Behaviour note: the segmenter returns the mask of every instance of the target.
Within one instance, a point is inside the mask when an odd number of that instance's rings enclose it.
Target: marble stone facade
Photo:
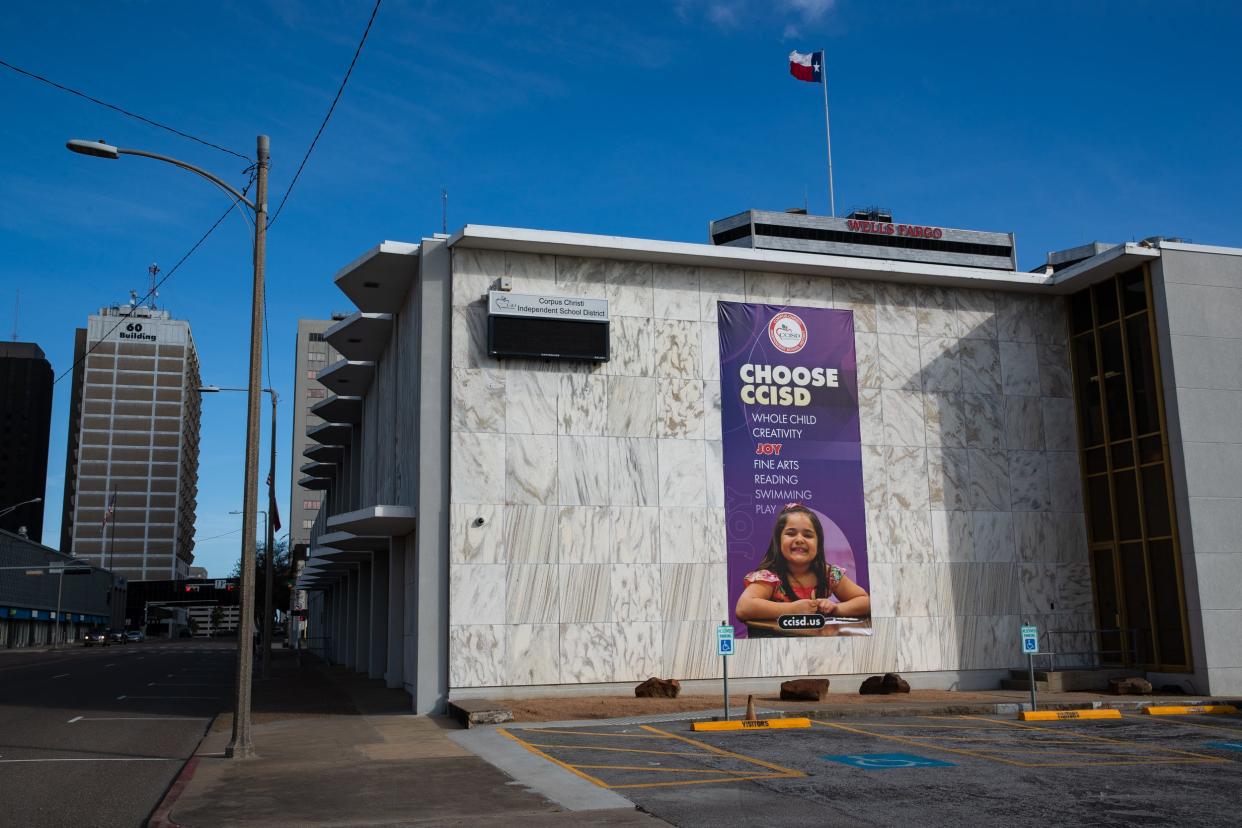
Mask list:
[[[453,248],[450,566],[450,685],[455,688],[638,681],[653,675],[686,679],[719,677],[711,629],[727,616],[716,300],[844,308],[854,311],[874,625],[873,637],[740,641],[729,672],[740,677],[997,669],[1021,666],[1017,628],[1025,621],[1053,631],[1094,627],[1062,304],[1054,297],[499,251]],[[491,359],[485,353],[486,290],[500,276],[510,277],[513,291],[609,299],[613,358],[605,364]]]

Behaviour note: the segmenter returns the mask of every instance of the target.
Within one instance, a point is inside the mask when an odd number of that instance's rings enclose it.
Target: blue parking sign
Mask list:
[[[718,656],[728,656],[734,654],[734,628],[730,625],[719,625],[717,630]]]
[[[1038,653],[1038,637],[1037,628],[1032,625],[1025,625],[1021,627],[1022,652],[1025,654],[1034,654]]]

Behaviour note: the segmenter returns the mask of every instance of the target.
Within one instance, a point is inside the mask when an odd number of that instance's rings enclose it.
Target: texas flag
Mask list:
[[[797,79],[808,82],[821,83],[824,52],[818,51],[808,54],[792,51],[789,56],[790,64],[790,74]]]

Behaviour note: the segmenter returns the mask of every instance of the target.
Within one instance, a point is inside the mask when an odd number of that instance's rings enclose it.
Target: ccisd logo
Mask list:
[[[773,346],[784,353],[796,353],[803,349],[807,340],[807,327],[801,318],[790,312],[781,312],[772,318],[768,326],[768,334]]]

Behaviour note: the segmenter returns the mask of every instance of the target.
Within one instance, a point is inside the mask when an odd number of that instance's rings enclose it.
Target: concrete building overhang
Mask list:
[[[356,535],[350,532],[342,531],[333,531],[320,534],[317,541],[319,546],[348,551],[382,551],[388,548],[390,540],[387,536]]]
[[[352,436],[352,427],[349,423],[333,422],[324,422],[307,430],[307,437],[321,444],[343,446],[350,445]]]
[[[1055,273],[1051,277],[1051,292],[1059,294],[1073,293],[1159,257],[1160,253],[1157,248],[1140,243],[1126,243],[1111,248]]]
[[[331,480],[325,478],[309,477],[299,478],[298,486],[308,490],[318,490],[320,491],[328,489],[332,484]]]
[[[315,550],[315,558],[337,564],[354,564],[371,561],[371,551],[342,550],[329,547],[320,547]]]
[[[392,313],[369,313],[357,312],[334,324],[324,332],[323,336],[325,340],[348,360],[361,361],[376,361],[382,355],[390,340],[393,321]]]
[[[303,450],[303,456],[313,461],[320,462],[338,462],[343,458],[344,450],[344,446],[332,445],[316,444],[318,445],[312,445]]]
[[[450,246],[597,258],[834,277],[841,278],[1028,292],[1046,292],[1053,279],[1043,274],[975,267],[735,247],[564,232],[478,225],[466,225],[450,236]]]
[[[336,285],[363,313],[395,313],[399,311],[409,290],[413,284],[418,271],[419,244],[384,241],[338,271],[334,279]]]
[[[364,394],[369,387],[374,376],[375,363],[371,361],[346,360],[338,361],[319,371],[316,378],[323,385],[337,394]]]
[[[337,472],[337,467],[335,463],[313,461],[303,464],[298,470],[311,477],[322,478],[334,478]]]
[[[406,506],[388,505],[377,505],[328,518],[327,525],[328,530],[347,532],[357,535],[378,536],[404,536],[414,530],[416,522],[414,509]]]
[[[333,395],[310,407],[309,411],[327,421],[349,424],[360,424],[362,417],[363,405],[361,396],[351,396]]]

